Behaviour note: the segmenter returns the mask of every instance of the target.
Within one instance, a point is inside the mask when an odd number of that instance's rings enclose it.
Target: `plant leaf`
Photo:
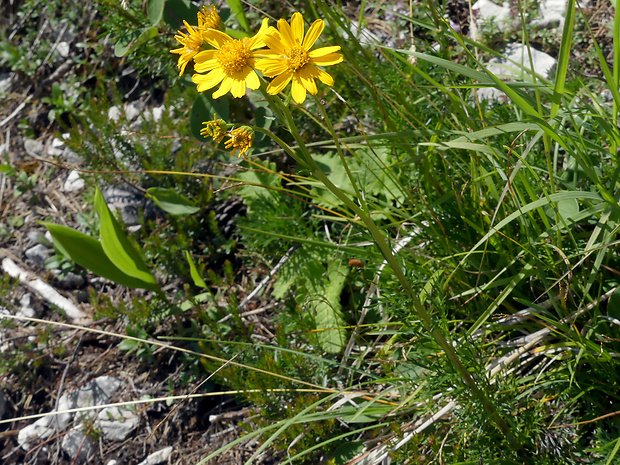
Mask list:
[[[152,26],[156,26],[161,20],[163,16],[164,7],[166,0],[149,0],[147,4],[147,15],[149,19]]]
[[[114,50],[115,56],[122,57],[126,55],[130,52],[149,40],[150,40],[158,35],[158,28],[154,26],[151,27],[140,29],[133,31],[129,34],[121,38],[115,43]]]
[[[106,203],[100,190],[97,187],[94,204],[95,209],[100,219],[100,230],[101,244],[105,254],[112,262],[117,267],[126,274],[142,281],[150,287],[146,288],[157,291],[161,290],[145,262],[131,244],[128,238],[117,221],[111,213]]]
[[[56,224],[43,222],[42,224],[46,227],[52,236],[54,244],[63,255],[83,267],[91,271],[97,275],[103,277],[123,286],[134,288],[142,288],[152,290],[156,290],[151,283],[142,280],[128,275],[115,266],[113,262],[108,258],[104,251],[100,241],[76,230],[65,226]]]
[[[201,210],[193,204],[189,199],[181,195],[170,189],[155,187],[147,189],[147,194],[161,209],[170,214],[179,216],[184,215],[191,215]]]
[[[166,23],[174,29],[180,29],[183,25],[183,20],[187,21],[191,25],[195,25],[197,22],[197,14],[200,10],[188,0],[165,0],[165,7],[163,13],[163,18]]]
[[[195,285],[204,289],[208,288],[206,283],[200,274],[189,252],[185,250],[186,259],[190,267],[190,274]]]

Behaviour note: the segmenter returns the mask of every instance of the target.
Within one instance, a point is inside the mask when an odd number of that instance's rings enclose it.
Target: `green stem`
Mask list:
[[[516,446],[514,437],[507,424],[497,411],[492,403],[485,394],[478,386],[462,362],[451,344],[434,324],[432,318],[415,293],[391,249],[385,236],[368,213],[353,201],[335,185],[331,181],[315,162],[298,131],[289,108],[283,104],[281,100],[263,92],[270,103],[277,106],[280,114],[286,118],[284,122],[296,141],[302,153],[304,164],[318,180],[359,217],[365,225],[380,249],[386,261],[392,269],[407,295],[412,300],[414,309],[423,323],[425,328],[429,331],[433,338],[445,353],[453,367],[460,375],[464,383],[481,403],[484,409],[503,434],[507,437],[512,446]],[[331,134],[338,146],[337,136],[327,119]],[[298,160],[299,154],[294,154],[293,159]],[[281,147],[291,154],[292,150]]]

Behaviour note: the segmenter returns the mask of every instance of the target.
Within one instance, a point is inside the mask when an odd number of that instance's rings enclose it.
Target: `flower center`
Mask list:
[[[290,70],[295,71],[304,66],[309,62],[308,52],[301,46],[295,46],[289,50],[289,55],[287,58],[287,65]]]
[[[230,76],[242,70],[246,65],[251,56],[251,52],[247,44],[248,40],[245,37],[244,39],[238,40],[234,39],[227,42],[220,48],[216,55],[216,58],[225,73]]]

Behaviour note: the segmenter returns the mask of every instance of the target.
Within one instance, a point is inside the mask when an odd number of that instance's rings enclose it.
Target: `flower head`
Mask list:
[[[233,148],[231,155],[234,155],[237,149],[239,150],[239,156],[244,155],[252,145],[254,137],[254,130],[247,126],[241,126],[241,127],[234,129],[230,131],[226,134],[229,138],[225,143],[225,148],[228,149]]]
[[[219,89],[213,93],[213,98],[217,99],[230,91],[233,97],[239,98],[245,95],[246,87],[257,90],[260,86],[260,80],[254,69],[256,62],[256,54],[255,50],[264,46],[264,37],[268,26],[265,18],[259,31],[253,38],[234,39],[223,32],[216,30],[210,30],[204,36],[207,42],[215,48],[215,50],[205,50],[194,56],[196,72],[205,74],[194,74],[192,78],[197,85],[197,91],[202,92],[212,88],[221,83]]]
[[[182,75],[188,63],[202,50],[202,46],[205,42],[203,36],[203,30],[199,28],[195,28],[191,26],[185,20],[184,22],[188,35],[180,31],[173,37],[184,46],[170,51],[172,53],[176,53],[180,54],[177,65],[180,71],[179,75]]]
[[[170,51],[170,52],[180,54],[178,61],[178,67],[180,71],[179,76],[183,75],[185,69],[188,63],[201,51],[203,46],[206,42],[204,35],[210,29],[219,29],[224,26],[214,6],[203,6],[203,9],[197,13],[198,27],[192,26],[185,21],[183,21],[188,34],[178,31],[174,38],[184,46]]]
[[[206,137],[212,137],[215,142],[218,143],[224,138],[227,127],[228,126],[226,122],[220,119],[218,120],[217,116],[218,115],[214,114],[214,121],[203,122],[204,128],[201,129],[200,134]]]
[[[277,24],[278,29],[270,27],[264,39],[265,43],[270,50],[258,53],[262,58],[255,67],[267,77],[275,77],[268,86],[267,93],[274,95],[283,90],[292,78],[292,97],[299,105],[305,101],[306,93],[317,94],[317,88],[314,79],[317,78],[326,85],[332,86],[334,81],[331,75],[316,66],[334,65],[343,61],[343,55],[334,52],[340,51],[340,46],[330,46],[311,50],[324,28],[324,22],[318,19],[310,26],[304,38],[304,20],[302,15],[296,11],[292,17],[289,25],[286,20],[280,19]]]
[[[198,24],[198,28],[204,30],[208,29],[212,29],[221,30],[223,25],[220,17],[215,7],[211,5],[207,6],[203,6],[202,10],[197,13]]]

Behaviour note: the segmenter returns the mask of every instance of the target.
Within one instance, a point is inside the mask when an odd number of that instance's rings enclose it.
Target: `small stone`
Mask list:
[[[108,111],[108,119],[114,122],[118,122],[122,116],[122,112],[118,106],[111,106]]]
[[[109,407],[103,409],[98,415],[98,427],[101,431],[104,437],[109,440],[123,441],[138,427],[139,421],[139,417],[129,409],[120,407]]]
[[[162,463],[168,461],[171,455],[173,448],[174,447],[170,446],[151,454],[142,462],[138,465],[157,465]]]
[[[64,58],[68,58],[69,57],[70,47],[68,42],[62,41],[64,42],[59,42],[56,48],[56,49],[60,56]]]
[[[28,425],[20,430],[18,434],[17,441],[19,445],[23,450],[28,451],[32,445],[40,441],[43,441],[51,438],[54,433],[54,428],[49,426],[52,420],[52,416],[47,416],[37,420],[32,424]]]
[[[71,431],[64,435],[62,442],[62,450],[73,460],[77,459],[78,461],[85,462],[91,458],[95,452],[95,442],[93,438],[79,431]]]
[[[39,266],[44,266],[50,255],[50,251],[44,244],[38,244],[33,247],[25,251],[25,256],[35,264]]]
[[[27,233],[27,237],[30,241],[48,246],[51,246],[51,242],[46,238],[45,232],[34,230],[32,230]]]
[[[20,299],[20,309],[16,312],[16,316],[23,316],[29,318],[33,318],[37,316],[37,312],[34,304],[32,295],[26,292]]]
[[[125,106],[125,114],[127,118],[128,121],[132,121],[138,118],[143,109],[144,105],[143,104],[135,103],[130,103]]]
[[[12,75],[8,73],[0,73],[0,94],[7,93],[8,93],[11,87],[12,83]]]
[[[76,170],[72,170],[68,176],[62,189],[65,192],[77,192],[82,190],[85,186],[85,181],[81,177],[80,173]]]
[[[29,156],[36,158],[41,158],[45,152],[45,148],[43,143],[37,140],[29,139],[24,139],[24,149]]]

